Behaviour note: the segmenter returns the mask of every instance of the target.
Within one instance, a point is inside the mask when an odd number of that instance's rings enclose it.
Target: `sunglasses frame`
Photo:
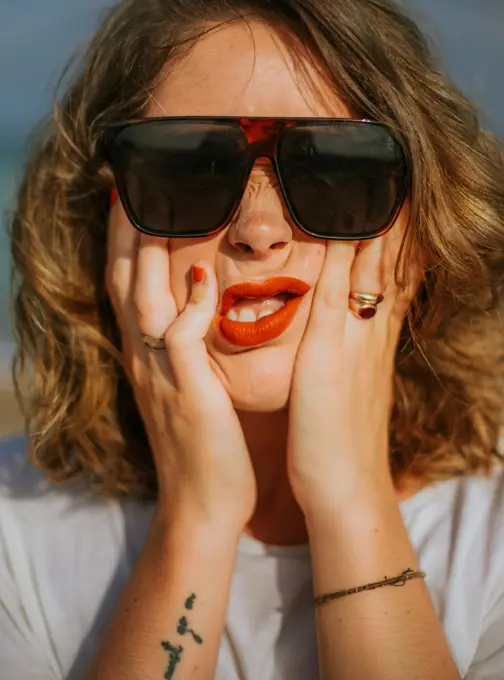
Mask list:
[[[215,235],[227,227],[235,217],[240,205],[253,168],[258,159],[266,158],[271,162],[281,189],[281,193],[293,221],[300,230],[312,237],[321,240],[350,241],[362,241],[374,239],[384,235],[391,229],[403,207],[411,188],[412,175],[407,146],[402,136],[387,124],[367,119],[309,117],[289,118],[280,117],[206,116],[167,116],[163,117],[152,117],[112,123],[105,125],[104,154],[113,171],[119,195],[128,218],[134,227],[142,233],[161,238],[201,238]],[[239,194],[228,219],[211,231],[172,235],[162,234],[138,223],[131,205],[126,188],[113,163],[113,146],[120,133],[130,127],[140,127],[154,123],[160,124],[164,122],[189,122],[208,123],[213,125],[233,123],[245,137],[248,145],[249,167],[242,184]],[[278,150],[282,136],[290,129],[295,127],[327,125],[327,122],[338,125],[375,126],[386,129],[401,151],[405,170],[404,186],[398,193],[387,224],[378,233],[350,235],[324,236],[312,232],[304,226],[296,216],[296,211],[290,200],[281,175],[278,160]]]

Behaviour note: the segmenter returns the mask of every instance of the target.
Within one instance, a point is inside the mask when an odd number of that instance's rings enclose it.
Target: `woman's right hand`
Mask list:
[[[120,329],[127,371],[149,439],[158,476],[159,492],[158,507],[175,519],[225,523],[240,532],[253,515],[257,499],[256,480],[240,422],[225,387],[210,366],[204,338],[215,316],[218,300],[218,291],[215,273],[206,263],[197,263],[204,272],[203,282],[193,280],[190,300],[180,315],[171,291],[168,240],[139,233],[130,223],[119,201],[109,212],[107,286]],[[165,338],[166,351],[153,351],[143,343],[142,334]]]

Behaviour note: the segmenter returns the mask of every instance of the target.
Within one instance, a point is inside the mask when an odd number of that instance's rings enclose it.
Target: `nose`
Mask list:
[[[258,161],[252,172],[238,212],[228,231],[228,238],[232,247],[242,253],[247,255],[249,259],[262,260],[268,259],[274,252],[283,251],[284,256],[289,251],[293,240],[293,232],[289,222],[287,211],[278,183],[277,177],[269,161]]]

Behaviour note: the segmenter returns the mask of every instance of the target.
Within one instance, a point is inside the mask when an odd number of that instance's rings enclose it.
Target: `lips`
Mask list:
[[[223,296],[220,314],[216,318],[217,328],[227,341],[235,345],[245,347],[251,347],[263,344],[280,336],[290,325],[304,296],[311,288],[307,283],[299,279],[291,277],[275,277],[262,282],[250,282],[237,284],[226,289]],[[235,304],[244,304],[247,300],[254,301],[274,298],[280,295],[285,303],[281,309],[269,315],[255,321],[246,321],[242,322],[229,319],[225,317]]]

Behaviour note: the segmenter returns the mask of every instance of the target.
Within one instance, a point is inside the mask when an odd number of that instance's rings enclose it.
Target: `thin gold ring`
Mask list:
[[[349,297],[354,300],[360,302],[367,304],[374,305],[379,305],[384,300],[384,296],[381,294],[372,294],[364,293],[353,291],[351,291]]]
[[[349,308],[356,318],[363,320],[370,320],[377,314],[378,306],[384,299],[383,295],[381,294],[376,295],[351,291],[349,298]]]
[[[145,345],[150,349],[156,351],[162,351],[166,350],[165,339],[147,335],[142,335],[142,339]]]

